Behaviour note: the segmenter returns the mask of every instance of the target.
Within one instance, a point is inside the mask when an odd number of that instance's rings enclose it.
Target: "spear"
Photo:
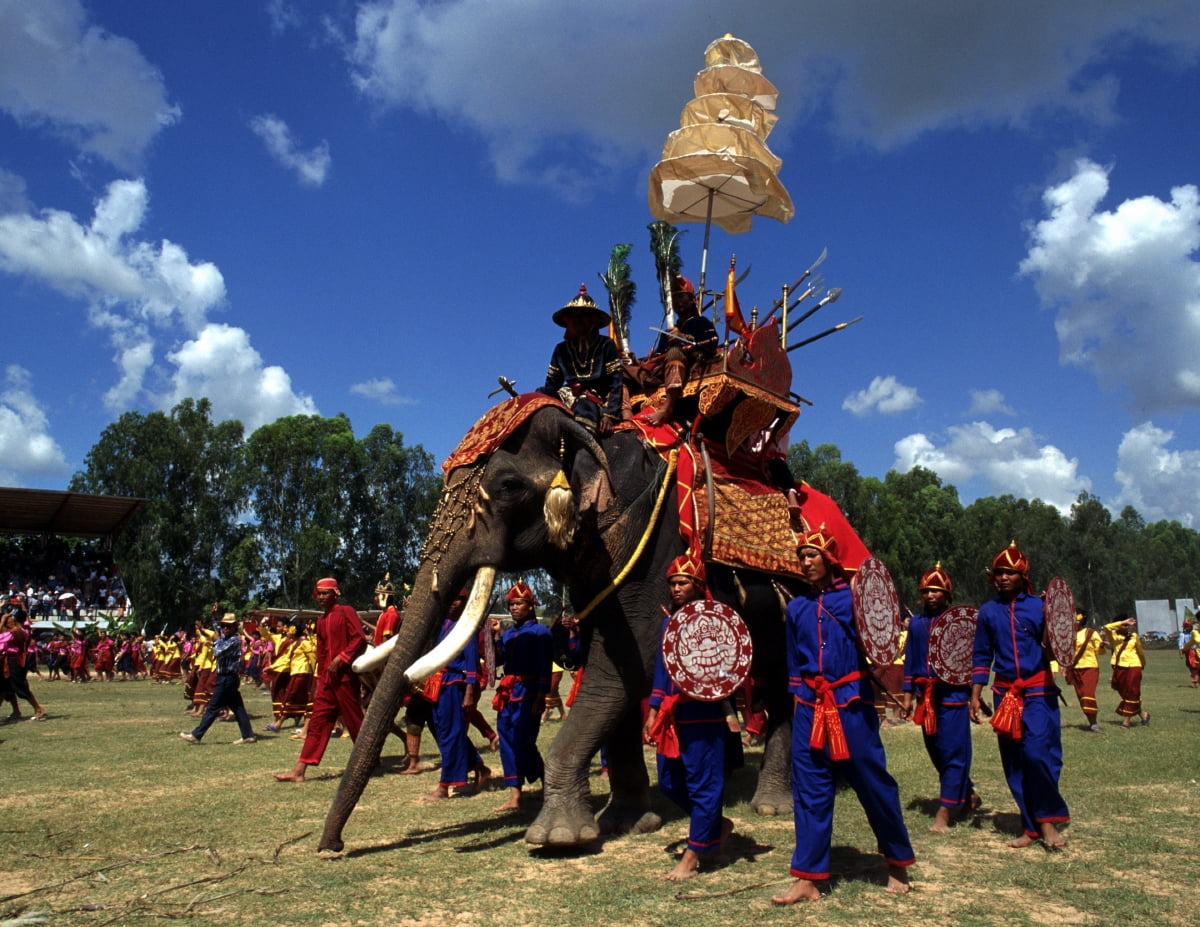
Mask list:
[[[827,336],[850,326],[860,321],[864,317],[860,316],[847,322],[840,323],[827,330],[786,348],[788,352],[800,347],[810,344]]]
[[[812,315],[821,308],[834,302],[839,298],[842,292],[842,288],[833,288],[828,291],[827,295],[798,318],[788,324],[787,328],[789,332]]]
[[[789,293],[797,290],[827,258],[827,246],[808,269],[803,272],[800,276],[788,289]],[[781,298],[774,301],[768,315],[776,309],[780,308],[783,304],[783,299]],[[801,300],[806,297],[800,297]]]

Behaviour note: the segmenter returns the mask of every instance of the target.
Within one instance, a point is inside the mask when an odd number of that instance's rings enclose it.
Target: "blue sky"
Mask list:
[[[126,410],[168,409],[185,396],[209,396],[219,418],[238,417],[251,428],[286,414],[346,412],[360,435],[385,421],[441,460],[486,407],[499,374],[536,388],[560,332],[550,317],[585,281],[596,296],[612,245],[632,241],[634,347],[645,352],[660,318],[648,241],[647,177],[691,92],[707,44],[727,31],[751,43],[780,94],[779,123],[769,141],[797,211],[790,224],[758,219],[748,235],[711,234],[710,285],[733,255],[752,272],[738,291],[742,307],[766,306],[827,246],[824,282],[845,292],[798,332],[810,334],[862,314],[862,323],[793,354],[795,390],[810,400],[791,438],[836,443],[865,476],[923,464],[957,487],[964,502],[1006,492],[1068,508],[1079,492],[1200,529],[1200,11],[1195,3],[1088,0],[998,3],[672,0],[586,4],[547,0],[160,2],[153,0],[0,0],[0,300],[7,352],[0,370],[0,485],[62,489],[106,425]],[[683,273],[698,277],[703,226],[686,226]]]

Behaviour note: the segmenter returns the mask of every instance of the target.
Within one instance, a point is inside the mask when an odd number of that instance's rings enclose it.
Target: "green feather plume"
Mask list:
[[[615,332],[623,349],[629,350],[629,326],[631,307],[635,300],[636,285],[630,277],[630,268],[627,261],[628,256],[632,249],[632,244],[617,244],[612,248],[606,273],[598,274],[608,293],[609,306]]]

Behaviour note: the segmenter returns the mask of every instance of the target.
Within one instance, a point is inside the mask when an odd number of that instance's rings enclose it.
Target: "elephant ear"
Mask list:
[[[609,463],[604,451],[592,434],[572,419],[564,419],[562,431],[564,469],[570,480],[580,516],[613,513],[616,506],[616,495],[613,489]]]

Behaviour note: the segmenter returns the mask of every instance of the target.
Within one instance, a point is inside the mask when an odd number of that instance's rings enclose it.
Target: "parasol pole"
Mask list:
[[[708,191],[704,235],[702,249],[701,269],[699,281],[699,296],[702,305],[706,284],[707,266],[713,205],[715,195],[715,189],[709,186]],[[716,322],[716,313],[714,307],[714,325]]]

